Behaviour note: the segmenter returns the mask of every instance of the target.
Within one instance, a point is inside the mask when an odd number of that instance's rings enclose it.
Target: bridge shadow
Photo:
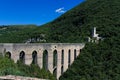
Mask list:
[[[49,51],[45,50],[43,52],[43,68],[46,70],[48,70],[48,52]]]
[[[32,59],[32,64],[37,64],[37,51],[33,51],[32,55],[33,61]]]
[[[25,63],[25,52],[23,51],[21,51],[19,55],[19,59],[21,63],[22,62],[24,65]]]

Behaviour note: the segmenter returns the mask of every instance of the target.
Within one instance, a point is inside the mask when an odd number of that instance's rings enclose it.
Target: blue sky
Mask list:
[[[23,24],[34,24],[39,25],[44,24],[51,21],[55,19],[66,12],[67,11],[84,1],[85,0],[0,0],[0,25],[6,25]]]

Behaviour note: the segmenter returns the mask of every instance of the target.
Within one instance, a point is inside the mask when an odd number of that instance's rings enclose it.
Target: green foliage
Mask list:
[[[13,25],[8,27],[4,26],[0,28],[0,42],[3,43],[3,42],[10,43],[8,42],[15,43],[24,42],[32,37],[36,38],[37,37],[41,34],[45,34],[45,40],[50,43],[51,42],[64,42],[62,43],[68,42],[72,42],[76,43],[85,42],[86,37],[91,35],[91,29],[92,31],[93,27],[97,27],[98,32],[101,36],[105,37],[109,37],[118,35],[119,34],[116,34],[120,32],[120,28],[118,31],[118,29],[120,25],[120,17],[119,13],[120,9],[120,1],[118,0],[94,0],[88,0],[86,1],[72,9],[61,16],[55,20],[42,26],[38,27],[35,25]],[[6,29],[3,28],[5,27]],[[115,32],[116,31],[118,32]]]
[[[40,69],[38,65],[32,64],[30,66],[26,65],[19,61],[18,61],[16,65],[14,62],[14,61],[8,58],[6,58],[0,57],[0,76],[5,75],[12,75],[27,76],[34,77],[47,79],[54,80],[55,80],[55,78],[50,72],[43,69]]]
[[[119,55],[120,50],[116,45],[116,48],[114,42],[111,43],[113,43],[112,46],[111,46],[105,42],[100,42],[102,43],[96,44],[90,43],[86,45],[86,47],[82,50],[81,55],[77,58],[73,64],[60,78],[60,80],[74,80],[72,79],[77,80],[105,80],[103,79],[108,80],[119,80],[120,74],[119,76],[120,72],[120,67],[119,63],[120,59],[120,53]],[[108,40],[107,42],[109,42]]]
[[[65,14],[67,15],[60,16],[62,17],[56,20],[61,20],[60,23],[61,22],[63,17],[67,20],[69,16],[70,19],[71,17],[71,21],[73,21],[72,17],[78,17],[75,19],[80,19],[81,17],[81,20],[76,20],[75,23],[76,27],[75,25],[76,28],[78,24],[78,30],[79,28],[82,30],[77,31],[74,33],[73,34],[80,32],[80,36],[90,36],[91,34],[91,32],[90,32],[94,26],[97,27],[97,33],[99,33],[104,39],[104,41],[100,42],[98,43],[100,44],[88,43],[87,43],[81,54],[75,61],[71,67],[60,77],[60,80],[119,80],[120,76],[120,64],[119,66],[120,58],[120,53],[119,55],[120,49],[120,29],[119,25],[120,21],[120,1],[118,0],[95,0],[97,1],[91,0],[87,0],[87,1],[78,6],[67,13]],[[82,23],[79,22],[83,19]],[[78,41],[79,41],[77,37],[75,37]],[[67,35],[66,33],[65,35]],[[69,35],[69,32],[68,33]]]
[[[60,17],[55,20],[50,24],[49,25],[50,29],[50,33],[47,35],[49,35],[47,41],[48,39],[48,42],[79,42],[83,42],[87,36],[91,36],[91,30],[94,28],[92,27],[97,27],[97,31],[100,35],[104,37],[108,37],[118,35],[115,31],[120,32],[120,30],[116,30],[119,28],[120,18],[120,1],[118,0],[111,0],[113,1],[107,0],[88,0],[86,1],[69,11]]]
[[[36,64],[31,64],[30,66],[26,65],[19,61],[17,62],[18,68],[19,70],[25,73],[26,74],[22,76],[28,76],[33,77],[42,78],[46,79],[55,80],[55,78],[50,72],[45,70],[46,69],[40,69],[38,65]]]
[[[46,34],[46,33],[48,29],[43,27],[39,27],[35,25],[10,25],[8,26],[4,26],[2,27],[1,25],[0,30],[0,43],[20,43],[21,42],[22,43],[29,39],[34,37],[35,38],[39,36],[41,35],[39,34]]]
[[[24,73],[20,71],[19,71],[16,64],[15,65],[14,61],[8,58],[5,58],[1,57],[0,60],[0,75],[11,75],[9,74],[14,75],[22,75]]]

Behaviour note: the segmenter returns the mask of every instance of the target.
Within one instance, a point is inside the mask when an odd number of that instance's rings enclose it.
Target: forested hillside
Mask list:
[[[72,28],[69,26],[65,26],[66,31],[63,32],[65,33],[68,32],[68,34],[71,30],[71,35],[75,33],[76,33],[78,37],[78,32],[82,38],[83,35],[83,37],[90,36],[91,33],[90,32],[94,26],[97,27],[97,33],[99,33],[104,39],[105,40],[98,43],[100,44],[92,43],[87,43],[85,48],[84,48],[79,56],[75,61],[71,67],[60,77],[60,80],[119,80],[120,78],[120,37],[120,0],[88,0],[82,4],[77,6],[77,7],[70,11],[64,16],[61,17],[66,19],[64,20],[67,20],[67,16],[66,18],[67,15],[72,22],[73,19],[73,23],[71,22],[74,26],[73,27],[77,27],[76,30],[74,30],[75,28],[70,29]],[[74,39],[76,38],[77,42],[81,41],[75,36]],[[65,21],[60,18],[55,21],[59,20],[63,21]],[[57,29],[58,28],[59,30],[59,27],[53,27]],[[73,24],[74,22],[74,18],[75,20],[75,24]],[[64,36],[67,35],[66,33]],[[73,30],[75,32],[72,32]],[[55,31],[57,34],[56,30]],[[59,32],[61,32],[60,30]],[[71,40],[70,38],[69,40]],[[59,39],[59,36],[58,37]],[[66,28],[67,27],[67,29]]]
[[[0,43],[26,43],[24,42],[31,38],[41,37],[40,36],[40,34],[47,34],[48,30],[47,27],[42,26],[44,27],[39,27],[35,25],[10,25],[6,26],[2,25],[4,26],[0,26]]]
[[[49,42],[79,42],[84,41],[84,40],[86,37],[91,35],[91,29],[92,31],[93,27],[97,27],[98,33],[102,36],[107,38],[110,37],[118,35],[119,31],[120,32],[118,28],[119,28],[120,24],[120,1],[118,0],[88,0],[83,3],[79,5],[73,9],[69,11],[54,21],[49,25],[51,28],[51,33],[48,39],[51,41]]]
[[[19,26],[15,25],[10,25],[8,26],[1,26],[0,29],[0,42],[3,43],[9,43],[9,42],[13,43],[18,42],[22,42],[26,39],[29,38],[32,32],[36,27],[35,25],[24,25],[26,26],[22,25],[17,25]]]
[[[119,33],[119,29],[118,29],[120,25],[120,1],[118,0],[94,0],[88,0],[70,10],[55,20],[40,27],[33,25],[26,25],[28,26],[21,25],[21,27],[19,25],[19,29],[17,26],[13,26],[7,29],[3,30],[2,31],[0,27],[0,41],[1,43],[4,42],[25,42],[23,41],[32,37],[36,36],[42,33],[46,35],[45,38],[47,41],[48,42],[81,42],[85,41],[86,37],[90,36],[91,34],[91,29],[92,31],[93,27],[97,27],[97,33],[98,33],[102,36],[107,38],[109,37],[119,35],[115,33]],[[1,32],[4,32],[4,34],[2,33]],[[24,28],[21,28],[22,26]]]

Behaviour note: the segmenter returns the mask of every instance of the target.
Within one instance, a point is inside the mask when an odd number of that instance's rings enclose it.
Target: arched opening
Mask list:
[[[32,55],[33,61],[32,59],[32,64],[37,64],[37,51],[33,51]]]
[[[57,50],[54,50],[53,55],[53,68],[56,67],[57,67]]]
[[[80,48],[80,52],[81,54],[81,50]]]
[[[25,52],[23,51],[21,51],[19,55],[19,58],[20,62],[25,63]]]
[[[68,53],[68,67],[70,67],[71,61],[71,50],[69,50]]]
[[[63,74],[63,65],[61,68],[61,74]]]
[[[48,52],[49,51],[45,50],[43,52],[43,68],[46,70],[48,70]]]
[[[56,79],[57,77],[57,68],[55,68],[53,72],[53,74],[55,77]]]
[[[61,63],[63,66],[64,62],[64,50],[62,50],[61,59]]]
[[[11,60],[11,53],[10,52],[6,52],[5,55],[6,58],[10,58]]]
[[[75,60],[77,56],[76,55],[76,49],[74,49],[74,60]]]

